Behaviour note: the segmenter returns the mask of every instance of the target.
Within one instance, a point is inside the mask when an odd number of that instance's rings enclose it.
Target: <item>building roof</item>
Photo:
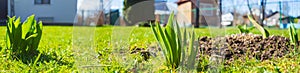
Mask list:
[[[178,0],[180,1],[176,2],[178,6],[179,5],[184,4],[184,3],[192,1],[190,0]]]
[[[167,6],[167,2],[156,2],[155,5],[155,10],[158,10],[169,11],[168,7]]]
[[[274,12],[266,16],[266,18],[272,17],[273,16],[279,13],[277,10],[276,12]],[[283,15],[285,14],[280,13]]]
[[[295,19],[295,17],[289,16],[285,17],[283,17],[282,20],[284,20]]]
[[[171,10],[168,6],[166,1],[162,1],[160,2],[156,2],[155,5],[155,14],[170,14],[170,10]]]
[[[167,2],[167,0],[155,0],[155,4],[157,2]]]
[[[298,19],[300,19],[300,16],[297,16],[299,17],[295,17]]]

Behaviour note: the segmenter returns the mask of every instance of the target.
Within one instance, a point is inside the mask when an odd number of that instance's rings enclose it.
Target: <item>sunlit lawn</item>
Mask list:
[[[44,71],[57,72],[67,72],[79,70],[96,70],[100,71],[119,70],[129,70],[133,67],[126,67],[124,66],[126,62],[119,62],[125,60],[117,60],[113,55],[111,49],[120,49],[124,51],[128,50],[130,46],[148,47],[149,45],[157,43],[154,37],[150,28],[146,27],[113,27],[109,26],[105,27],[83,27],[63,26],[44,26],[42,38],[39,49],[43,54],[52,56],[54,59],[45,59],[39,62],[40,66],[36,67],[14,60],[7,59],[4,53],[0,53],[0,68],[0,72],[20,72],[28,71],[33,68],[39,71],[46,72]],[[238,61],[232,65],[221,70],[225,71],[250,72],[268,71],[275,72],[277,68],[282,72],[299,71],[300,59],[296,56],[288,58],[284,58],[276,60],[272,60],[260,62],[254,60],[250,60],[246,62],[242,62]],[[238,29],[232,27],[220,29],[216,28],[196,28],[195,30],[197,37],[206,36],[214,37],[217,36],[221,36],[239,33]],[[271,35],[280,35],[288,37],[288,30],[284,29],[270,28],[269,30]],[[6,26],[0,26],[0,49],[5,47],[5,40]],[[104,56],[99,56],[93,60],[84,60],[80,58],[87,55],[80,56],[76,56],[80,53],[87,51],[91,56],[90,59],[91,58],[98,55],[99,52],[105,52]],[[93,65],[98,64],[100,65],[100,69],[82,69],[91,64],[87,62],[94,62]],[[146,66],[151,68],[141,68],[141,71],[154,70],[153,66]],[[255,34],[260,34],[256,29],[252,32]],[[109,68],[101,65],[106,65],[110,66]],[[117,65],[119,67],[113,67],[113,65]],[[126,53],[124,57],[129,56]],[[106,60],[108,62],[102,62]],[[298,34],[300,32],[298,29]],[[109,61],[108,59],[113,59]]]

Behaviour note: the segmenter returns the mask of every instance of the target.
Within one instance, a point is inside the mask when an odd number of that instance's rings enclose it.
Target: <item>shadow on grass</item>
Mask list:
[[[42,63],[54,61],[56,63],[54,64],[61,65],[65,65],[69,67],[72,67],[74,64],[75,63],[69,60],[65,60],[67,57],[68,59],[73,57],[72,55],[68,56],[63,56],[56,54],[58,53],[52,52],[50,54],[42,53],[38,51],[35,52],[31,52],[18,54],[19,55],[14,54],[10,55],[11,57],[11,59],[19,61],[21,61],[25,64],[30,65],[30,64],[34,64],[35,61],[37,61],[37,64]],[[0,47],[0,50],[2,50],[2,47]],[[40,57],[39,56],[38,58],[39,54],[41,54]],[[37,66],[39,66],[38,64]]]

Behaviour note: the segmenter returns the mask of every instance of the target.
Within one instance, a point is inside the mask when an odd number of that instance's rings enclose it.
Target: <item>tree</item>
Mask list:
[[[263,27],[263,23],[265,16],[265,12],[266,4],[267,0],[261,0],[261,5],[262,11],[261,9],[262,15],[262,17],[260,23]]]
[[[124,0],[123,5],[124,5],[123,10],[124,11],[125,11],[131,6],[139,2],[144,1],[146,0]]]
[[[220,0],[218,1],[219,5],[219,13],[220,23],[219,27],[222,28],[222,23],[221,25],[222,19],[222,0]],[[218,0],[214,0],[216,1]]]
[[[263,22],[265,17],[265,8],[266,8],[266,2],[267,2],[267,0],[261,0],[261,6],[260,7],[261,7],[261,11],[260,12],[261,12],[262,16],[261,16],[262,18],[260,19],[260,22],[259,19],[257,19],[254,17],[253,12],[249,2],[249,0],[247,0],[247,5],[250,12],[251,17],[253,17],[254,20],[256,21],[257,23],[259,23],[261,26],[263,26]],[[259,21],[259,22],[258,21]]]
[[[133,25],[139,22],[144,21],[154,20],[155,16],[154,18],[154,0],[124,0],[123,4],[124,4],[123,12],[124,20],[125,21],[127,25]]]
[[[252,8],[251,8],[249,0],[247,0],[247,3],[248,9],[250,12],[250,16],[254,18],[253,19],[257,22],[257,20],[254,16],[252,10]]]
[[[223,7],[222,5],[223,10],[222,8],[222,13],[232,13],[233,15],[233,19],[234,17],[233,23],[232,23],[234,26],[238,24],[242,24],[237,21],[240,21],[239,17],[242,17],[242,14],[245,14],[243,13],[244,11],[240,8],[243,8],[243,2],[244,4],[246,0],[225,0],[227,1],[223,0],[222,3]]]

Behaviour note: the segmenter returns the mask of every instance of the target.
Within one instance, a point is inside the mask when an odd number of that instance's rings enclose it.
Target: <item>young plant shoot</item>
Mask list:
[[[177,69],[181,63],[182,64],[185,60],[184,58],[185,56],[186,55],[188,56],[188,60],[186,60],[190,62],[185,63],[186,66],[187,64],[187,68],[192,68],[188,66],[191,65],[195,65],[195,58],[197,53],[197,49],[198,48],[194,49],[193,44],[195,38],[194,37],[194,33],[192,30],[192,34],[189,39],[186,38],[186,30],[184,30],[184,34],[182,35],[179,27],[177,23],[175,22],[174,17],[174,13],[172,13],[169,18],[166,28],[161,27],[157,22],[156,25],[157,26],[151,26],[153,32],[157,41],[162,49],[163,53],[165,57],[167,67],[170,69]],[[186,41],[189,40],[190,41],[188,51],[186,52],[185,50],[188,46],[185,45],[187,44]],[[186,54],[184,53],[188,53]]]
[[[250,21],[254,26],[255,27],[260,31],[263,36],[263,38],[267,38],[269,36],[269,32],[262,26],[256,22],[253,18],[253,16],[252,18],[249,14],[248,17],[248,18]]]
[[[28,57],[34,56],[38,54],[38,49],[37,49],[41,39],[42,33],[42,22],[37,23],[37,22],[34,17],[34,15],[32,15],[28,17],[26,21],[21,24],[21,22],[20,17],[16,19],[16,17],[8,17],[7,24],[6,40],[6,44],[7,48],[8,49],[11,56],[13,56],[13,58],[24,59],[28,59]]]

